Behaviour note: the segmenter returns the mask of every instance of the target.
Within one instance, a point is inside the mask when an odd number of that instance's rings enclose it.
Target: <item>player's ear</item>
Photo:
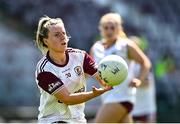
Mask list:
[[[46,38],[45,39],[44,37],[43,42],[47,47],[48,45],[48,43]]]

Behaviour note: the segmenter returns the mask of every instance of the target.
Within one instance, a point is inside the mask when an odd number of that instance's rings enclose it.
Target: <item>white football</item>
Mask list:
[[[98,72],[102,80],[103,80],[110,86],[115,86],[120,84],[127,78],[128,72],[128,66],[126,62],[122,57],[115,55],[109,55],[105,57],[99,62],[98,67]]]

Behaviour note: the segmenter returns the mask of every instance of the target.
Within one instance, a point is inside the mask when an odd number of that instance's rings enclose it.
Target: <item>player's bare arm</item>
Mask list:
[[[111,89],[111,87],[99,88],[97,88],[93,86],[92,89],[93,90],[88,92],[72,93],[72,94],[68,92],[68,90],[64,87],[58,92],[55,94],[54,95],[57,99],[64,103],[68,105],[73,105],[82,103],[87,101],[102,94],[107,91]]]
[[[141,69],[140,74],[137,79],[133,79],[132,83],[133,81],[136,85],[137,83],[137,86],[141,84],[142,81],[143,83],[148,74],[151,67],[151,63],[149,59],[148,58],[136,44],[131,41],[129,41],[128,44],[128,55],[130,59],[134,60],[141,65]]]

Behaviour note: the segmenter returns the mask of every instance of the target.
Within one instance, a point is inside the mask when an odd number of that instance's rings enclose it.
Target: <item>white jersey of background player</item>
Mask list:
[[[144,83],[144,86],[138,87],[137,90],[136,95],[136,99],[132,113],[134,119],[138,122],[138,121],[143,123],[150,122],[155,122],[155,117],[154,119],[156,112],[156,105],[155,88],[155,83],[154,76],[152,72],[150,72],[147,78]],[[135,76],[138,76],[140,69],[140,67],[138,63],[132,62],[131,64],[133,65],[134,71]]]
[[[38,62],[36,70],[36,82],[39,88],[41,94],[40,99],[39,114],[38,118],[39,122],[44,123],[55,123],[70,122],[75,123],[86,122],[84,111],[84,102],[85,102],[93,98],[98,96],[113,88],[109,87],[99,88],[93,87],[92,91],[86,92],[85,93],[86,87],[85,73],[91,75],[95,76],[99,83],[104,83],[97,74],[97,69],[93,60],[86,52],[77,49],[67,48],[68,40],[64,24],[60,18],[53,19],[48,17],[42,17],[39,22],[38,27],[36,41],[39,49],[43,52],[45,52],[45,56]]]
[[[109,48],[104,50],[103,41],[97,41],[93,46],[91,50],[93,51],[93,55],[94,59],[98,64],[102,58],[103,59],[106,56],[114,54],[115,55],[121,56],[124,60],[125,59],[129,67],[128,72],[128,76],[126,80],[120,85],[116,86],[113,87],[113,90],[109,91],[109,92],[102,95],[102,102],[105,103],[121,102],[126,101],[133,103],[134,103],[135,97],[135,93],[136,89],[129,86],[131,81],[134,77],[134,74],[132,69],[130,68],[133,68],[131,64],[129,63],[131,63],[128,58],[127,51],[127,44],[126,39],[119,39],[116,43]],[[130,64],[131,66],[129,66]]]

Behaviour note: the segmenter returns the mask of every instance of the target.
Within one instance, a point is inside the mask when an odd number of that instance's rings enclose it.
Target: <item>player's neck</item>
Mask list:
[[[118,40],[116,39],[112,39],[114,40],[110,39],[108,40],[104,40],[104,43],[103,44],[105,48],[109,48],[110,47],[114,44],[116,44],[114,43]]]
[[[50,51],[49,54],[49,58],[50,56],[51,60],[58,64],[62,65],[66,63],[66,59],[67,59],[66,57],[66,53],[64,52],[58,52]]]

